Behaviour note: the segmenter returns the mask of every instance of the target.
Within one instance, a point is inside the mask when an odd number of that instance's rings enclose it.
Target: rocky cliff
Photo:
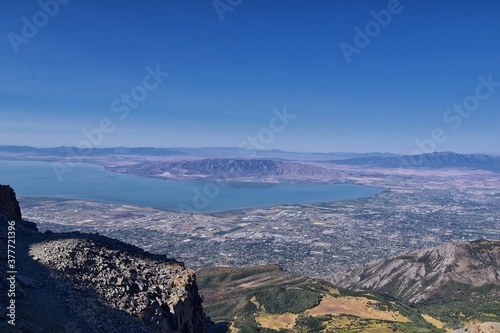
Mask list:
[[[6,328],[13,332],[63,332],[67,333],[100,332],[152,332],[193,333],[204,332],[204,314],[194,271],[186,269],[182,263],[159,255],[150,254],[137,247],[109,238],[95,234],[38,232],[32,223],[20,219],[20,209],[12,189],[4,186],[0,198],[0,235],[1,249],[0,253],[2,277],[7,273],[7,226],[9,221],[19,217],[15,224],[16,298],[16,326],[9,325],[3,319],[8,316],[10,310],[2,305],[0,313],[2,320],[1,331]],[[2,284],[0,288],[2,295],[7,295],[7,284]]]
[[[0,185],[0,211],[4,212],[7,215],[11,218],[15,220],[21,220],[22,216],[21,215],[21,211],[14,190],[10,186],[6,185]]]
[[[388,294],[399,299],[412,303],[423,302],[436,297],[449,299],[463,296],[465,290],[489,286],[498,291],[500,284],[500,241],[494,241],[480,240],[482,241],[448,243],[440,246],[410,253],[386,260],[380,260],[348,272],[335,275],[329,280],[340,287],[358,291],[375,291]]]

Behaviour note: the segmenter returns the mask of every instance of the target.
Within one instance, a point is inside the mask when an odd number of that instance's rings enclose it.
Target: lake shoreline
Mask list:
[[[83,200],[154,208],[168,211],[192,213],[222,213],[226,212],[286,205],[327,203],[351,199],[364,198],[380,193],[385,189],[358,184],[336,183],[277,183],[261,182],[182,180],[170,180],[119,173],[108,171],[104,166],[91,164],[82,164],[68,173],[63,181],[59,181],[54,173],[50,162],[34,161],[0,161],[1,182],[12,185],[20,196]]]

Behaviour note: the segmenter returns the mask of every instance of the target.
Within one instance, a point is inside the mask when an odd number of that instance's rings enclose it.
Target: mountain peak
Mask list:
[[[385,260],[379,260],[345,273],[335,274],[331,280],[336,285],[353,290],[362,291],[371,290],[384,293],[411,303],[422,303],[437,297],[444,298],[458,297],[462,290],[449,290],[451,284],[458,284],[474,288],[489,286],[500,287],[500,241],[479,240],[471,242],[454,242],[423,250],[413,252]]]

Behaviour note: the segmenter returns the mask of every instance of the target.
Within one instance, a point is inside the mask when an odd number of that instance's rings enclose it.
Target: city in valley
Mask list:
[[[264,264],[278,264],[286,270],[304,276],[322,277],[381,258],[386,258],[412,250],[421,249],[453,241],[468,241],[478,239],[500,239],[500,174],[488,171],[459,169],[434,170],[373,168],[338,166],[350,174],[350,182],[383,188],[383,192],[367,198],[326,203],[287,205],[220,213],[200,214],[181,213],[150,208],[88,201],[27,197],[19,198],[25,218],[37,223],[41,231],[49,230],[54,232],[71,231],[97,233],[122,240],[153,252],[185,262],[187,266],[195,269],[216,266],[250,266]]]

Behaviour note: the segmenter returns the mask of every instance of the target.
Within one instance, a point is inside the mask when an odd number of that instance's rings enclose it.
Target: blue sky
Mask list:
[[[480,77],[500,82],[500,3],[496,1],[409,1],[311,1],[219,0],[219,14],[211,1],[120,1],[72,0],[59,6],[58,12],[43,23],[42,7],[35,1],[3,1],[0,13],[0,143],[45,147],[65,145],[76,146],[86,138],[82,132],[99,128],[100,121],[108,117],[114,129],[103,135],[97,146],[151,146],[164,147],[187,146],[235,146],[266,131],[275,116],[273,109],[285,109],[296,117],[265,141],[265,149],[282,149],[296,151],[382,151],[409,153],[432,148],[443,151],[499,153],[500,87],[481,87],[480,91],[490,93],[465,117],[452,112],[444,119],[447,110],[475,95]],[[169,73],[123,120],[111,108],[112,102],[141,85],[150,66]],[[357,49],[348,62],[339,45],[344,42],[355,47],[355,26],[365,33],[366,25],[375,20],[371,12],[387,11],[396,8],[386,26],[373,24],[369,45]],[[27,38],[23,34],[23,17],[33,24],[34,16],[40,26],[35,36]],[[431,135],[436,129],[441,129],[439,141]],[[22,43],[12,43],[14,36],[25,38]],[[414,140],[426,143],[422,150]],[[57,0],[41,0],[50,4]],[[231,8],[221,14],[221,8]]]

